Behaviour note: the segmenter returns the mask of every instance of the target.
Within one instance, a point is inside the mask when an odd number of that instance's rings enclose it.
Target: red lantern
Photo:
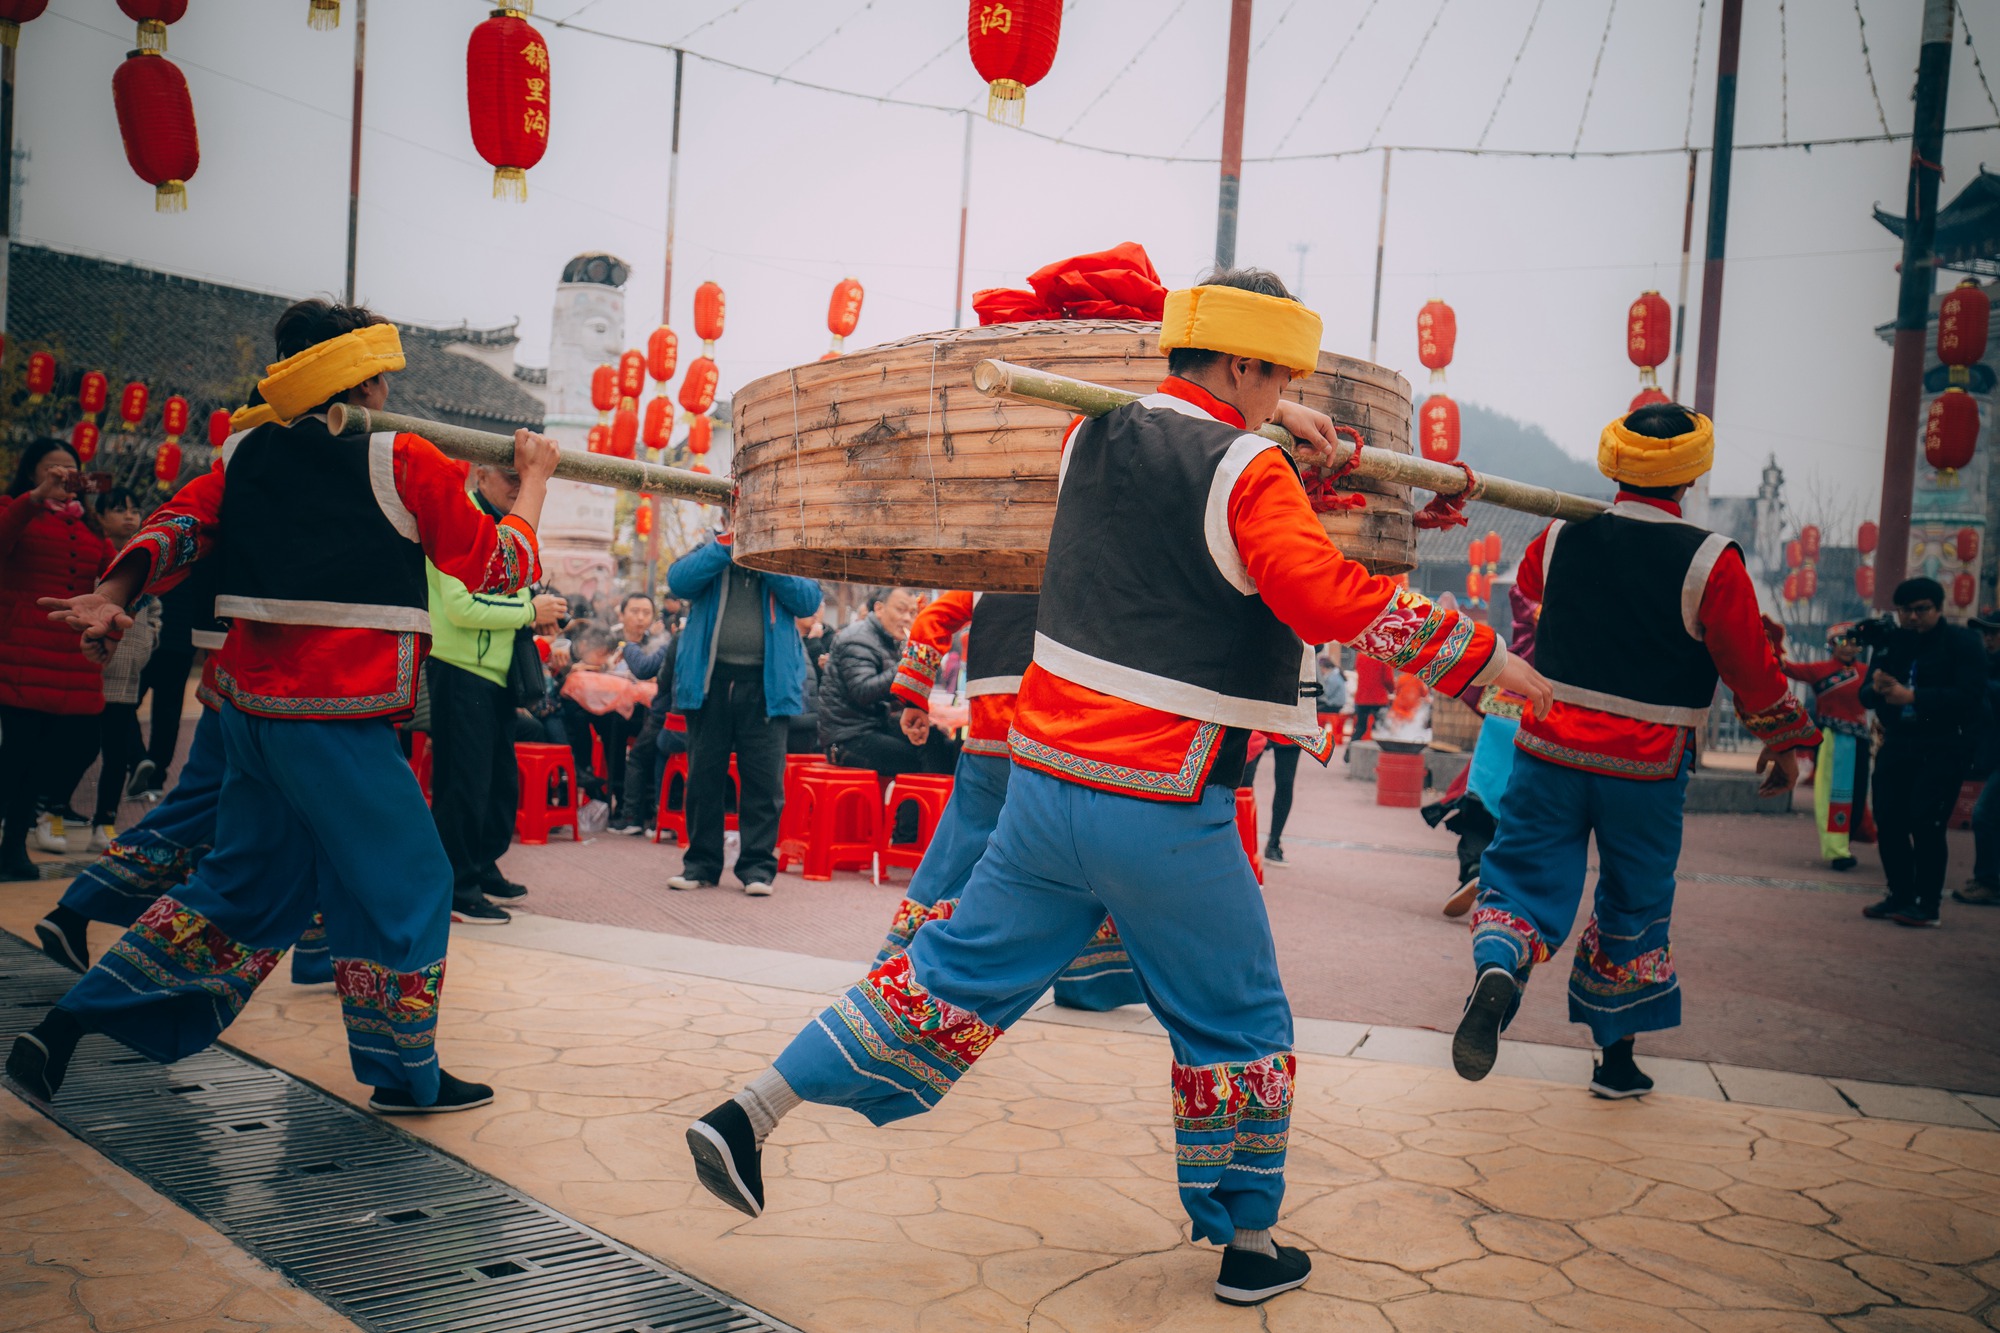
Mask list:
[[[1987,343],[1990,313],[1990,300],[1978,283],[1968,278],[1948,293],[1940,300],[1937,340],[1939,361],[1949,368],[1950,382],[1957,385],[1969,383],[1969,367],[1983,359]]]
[[[177,444],[170,441],[161,444],[156,451],[154,466],[154,475],[161,485],[170,486],[179,476],[182,464],[182,451]]]
[[[1963,527],[1955,535],[1955,552],[1959,561],[1965,564],[1970,564],[1977,558],[1980,544],[1978,531],[1970,527]]]
[[[1821,548],[1821,530],[1815,525],[1809,524],[1801,528],[1799,535],[1800,546],[1805,561],[1816,561],[1819,556]]]
[[[1790,603],[1799,601],[1799,573],[1793,572],[1785,576],[1782,587],[1782,597],[1785,602]]]
[[[108,393],[108,380],[101,371],[86,372],[80,381],[78,397],[81,410],[86,414],[94,415],[105,409]]]
[[[1422,364],[1431,370],[1433,382],[1442,380],[1444,370],[1454,358],[1456,331],[1455,311],[1440,299],[1432,299],[1421,308],[1417,319],[1419,354]]]
[[[1626,329],[1628,359],[1639,368],[1642,385],[1658,389],[1656,368],[1666,360],[1671,350],[1671,308],[1658,291],[1649,290],[1643,293],[1628,310]]]
[[[726,304],[723,291],[713,280],[701,284],[696,290],[694,300],[694,318],[697,335],[703,342],[703,354],[712,354],[713,343],[723,335],[725,322]]]
[[[1786,541],[1784,548],[1784,556],[1787,569],[1797,570],[1803,563],[1804,555],[1801,542],[1797,538]]]
[[[187,81],[176,65],[156,53],[142,51],[127,58],[114,73],[113,90],[116,115],[127,158],[133,172],[156,188],[156,211],[183,211],[186,207],[185,182],[197,172],[200,159],[199,143]]]
[[[1480,574],[1474,569],[1467,572],[1465,583],[1465,590],[1468,601],[1475,602],[1480,601],[1479,588]]]
[[[1963,389],[1954,385],[1932,400],[1927,412],[1924,436],[1924,450],[1927,463],[1942,474],[1946,485],[1954,484],[1956,470],[1965,467],[1972,459],[1980,428],[1977,402]]]
[[[44,351],[31,353],[27,360],[26,385],[29,394],[28,403],[38,403],[53,391],[56,371],[56,362],[53,355]]]
[[[1050,70],[1058,45],[1062,15],[1062,0],[971,0],[968,15],[968,49],[973,66],[989,86],[988,118],[995,123],[1023,125],[1026,89],[1040,81]]]
[[[618,390],[622,405],[636,405],[636,400],[643,394],[647,370],[647,358],[637,350],[628,350],[621,355],[618,365]]]
[[[700,474],[708,474],[711,470],[702,462],[697,460],[690,463],[688,470]]]
[[[309,0],[308,23],[309,27],[318,30],[336,30],[340,21],[340,0]]]
[[[609,452],[620,458],[630,459],[635,456],[635,447],[639,431],[639,418],[636,407],[628,403],[621,406],[615,414],[610,429]]]
[[[665,449],[670,447],[673,421],[672,404],[669,398],[662,394],[649,399],[645,409],[641,437],[648,449]]]
[[[689,424],[689,432],[686,442],[686,446],[691,454],[698,456],[707,454],[711,448],[713,419],[707,416],[696,416]]]
[[[690,361],[678,395],[679,405],[692,416],[705,415],[714,404],[719,377],[719,371],[714,361],[705,355]]]
[[[162,405],[162,426],[168,444],[176,444],[187,427],[190,415],[190,408],[186,399],[179,395],[170,395]]]
[[[618,368],[608,364],[597,366],[593,371],[591,379],[591,398],[593,406],[600,414],[600,421],[620,404]]]
[[[664,393],[666,383],[671,379],[677,364],[678,352],[678,339],[671,329],[664,325],[658,327],[649,335],[647,347],[647,367],[649,375],[660,387],[660,391]]]
[[[1817,578],[1816,569],[1809,564],[1797,572],[1799,600],[1810,601],[1816,596],[1817,588]]]
[[[1476,569],[1484,563],[1485,542],[1483,538],[1474,538],[1469,541],[1467,559],[1470,567]]]
[[[1860,524],[1857,537],[1857,549],[1861,555],[1872,555],[1877,549],[1879,542],[1879,526],[1874,520],[1866,520]]]
[[[1420,432],[1421,450],[1424,457],[1436,462],[1451,463],[1458,458],[1460,443],[1460,413],[1455,401],[1442,394],[1432,394],[1424,403],[1420,411]]]
[[[587,438],[587,451],[593,453],[605,453],[609,451],[610,441],[610,426],[600,422],[590,428]]]
[[[18,45],[20,25],[39,17],[46,10],[47,0],[0,0],[0,46],[12,48]]]
[[[228,409],[218,408],[211,413],[208,425],[208,438],[211,448],[221,449],[231,433],[231,413]]]
[[[832,292],[828,309],[827,326],[833,336],[832,351],[836,353],[844,351],[844,341],[857,327],[864,296],[863,285],[856,279],[849,277],[838,282]]]
[[[1657,387],[1648,387],[1643,389],[1629,401],[1627,415],[1649,405],[1667,403],[1671,401],[1667,394]]]
[[[1953,579],[1952,590],[1953,601],[1958,607],[1963,608],[1971,606],[1977,594],[1977,580],[1971,572],[1961,572]]]
[[[527,198],[526,172],[541,160],[548,142],[550,105],[550,61],[548,45],[518,9],[500,8],[474,29],[467,50],[467,90],[471,133],[477,152],[494,167],[493,196],[523,201]]]
[[[87,464],[92,460],[97,449],[100,433],[96,424],[87,420],[78,423],[73,429],[71,439],[72,448],[80,463]]]
[[[1870,565],[1859,565],[1855,571],[1855,586],[1858,597],[1865,602],[1872,601],[1875,593],[1876,581],[1876,570]]]
[[[649,536],[653,529],[653,516],[650,504],[647,500],[642,499],[634,510],[634,531],[636,536],[643,537]]]
[[[144,383],[135,381],[127,384],[120,393],[120,415],[125,431],[133,430],[144,417],[149,399],[149,389]]]
[[[1486,558],[1486,563],[1495,573],[1502,559],[1503,547],[1500,535],[1495,531],[1489,531],[1486,537],[1484,554]]]
[[[118,0],[118,8],[137,23],[137,47],[142,51],[165,52],[168,48],[166,27],[185,16],[189,0]]]

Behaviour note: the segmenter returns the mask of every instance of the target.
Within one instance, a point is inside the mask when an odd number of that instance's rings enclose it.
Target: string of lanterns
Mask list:
[[[83,372],[76,380],[77,422],[69,429],[69,444],[81,464],[93,463],[104,440],[100,418],[112,404],[109,377],[95,369]],[[184,453],[180,443],[191,422],[192,407],[187,397],[175,392],[159,402],[159,425],[164,438],[153,450],[152,473],[161,486],[170,488],[182,473]],[[152,388],[143,381],[126,382],[115,397],[120,435],[137,436],[153,405]],[[56,357],[46,350],[31,352],[25,360],[24,379],[27,406],[41,405],[55,394],[58,368]],[[230,434],[231,411],[217,407],[209,417],[207,434],[210,447],[219,449]],[[4,338],[0,338],[0,350],[4,350]]]
[[[1471,539],[1468,548],[1468,570],[1465,587],[1468,601],[1476,605],[1485,605],[1491,602],[1493,580],[1497,576],[1503,553],[1502,539],[1496,531],[1489,531],[1484,537]]]
[[[1807,524],[1801,528],[1798,536],[1786,542],[1783,552],[1788,572],[1783,580],[1782,589],[1783,600],[1788,603],[1811,602],[1817,595],[1817,562],[1821,551],[1822,533],[1816,525]]]
[[[726,302],[722,288],[714,281],[706,281],[697,288],[694,299],[694,317],[695,331],[702,344],[702,353],[689,363],[677,398],[689,431],[684,444],[693,458],[689,469],[702,473],[710,472],[704,458],[712,446],[712,420],[708,415],[715,402],[719,380],[719,368],[711,355],[725,328]]]
[[[1855,571],[1855,589],[1858,596],[1864,603],[1872,603],[1876,588],[1876,571],[1873,564],[1873,558],[1879,546],[1879,526],[1874,520],[1865,520],[1860,524],[1857,535],[1856,548],[1860,558]]]
[[[1419,444],[1422,455],[1429,460],[1448,464],[1457,461],[1460,448],[1460,413],[1457,403],[1447,394],[1438,390],[1426,398],[1419,412]],[[1446,369],[1453,359],[1457,332],[1455,312],[1446,302],[1433,298],[1421,308],[1417,317],[1419,359],[1430,371],[1432,384],[1444,384]]]
[[[1949,386],[1927,406],[1923,436],[1925,462],[1937,472],[1938,485],[1948,489],[1958,486],[1958,471],[1968,465],[1974,456],[1981,429],[1979,406],[1966,387],[1970,382],[1970,367],[1984,357],[1990,321],[1990,300],[1976,282],[1967,279],[1940,300],[1937,345],[1939,360],[1948,368]]]

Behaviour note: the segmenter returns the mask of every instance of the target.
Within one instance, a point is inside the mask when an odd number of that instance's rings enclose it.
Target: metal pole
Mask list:
[[[682,103],[682,80],[685,52],[677,48],[674,52],[674,71],[673,102],[667,199],[663,288],[661,324],[671,324],[671,297],[675,232]]]
[[[345,277],[345,303],[351,306],[356,303],[356,278],[358,239],[358,208],[361,174],[363,95],[365,56],[366,0],[356,0],[356,11],[350,149],[350,176]]]
[[[953,328],[962,327],[969,215],[969,200],[973,139],[973,116],[968,110],[964,115],[964,135],[962,156],[961,194]]]
[[[1875,606],[1889,608],[1895,588],[1907,575],[1916,457],[1917,419],[1922,397],[1928,323],[1935,286],[1934,240],[1953,29],[1953,0],[1926,0],[1923,11],[1912,150],[1906,195],[1906,219],[1891,374],[1883,476]]]
[[[1217,268],[1234,267],[1240,192],[1242,147],[1252,7],[1252,0],[1232,0],[1227,61],[1215,258]]]
[[[1678,294],[1674,320],[1674,353],[1671,398],[1679,403],[1686,319],[1686,305],[1691,263],[1692,230],[1697,179],[1698,153],[1690,148],[1688,155],[1687,182]]]
[[[0,47],[0,157],[5,157],[0,162],[0,335],[7,331],[7,316],[13,199],[14,143],[14,115],[16,72],[16,48],[12,46]]]
[[[1709,204],[1696,373],[1694,409],[1701,414],[1713,416],[1724,271],[1742,0],[1724,0],[1722,9],[1709,192]]]
[[[1379,327],[1386,235],[1386,221],[1389,195],[1390,168],[1393,149],[1384,147],[1383,152],[1383,166],[1378,227],[1377,250],[1375,260],[1374,290],[1369,349],[1369,361],[1377,361]]]

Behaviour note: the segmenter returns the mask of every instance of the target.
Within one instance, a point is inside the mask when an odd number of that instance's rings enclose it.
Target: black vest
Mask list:
[[[1536,635],[1536,666],[1555,686],[1556,699],[1620,715],[1675,725],[1700,725],[1714,696],[1719,674],[1702,638],[1697,613],[1715,561],[1735,543],[1644,504],[1629,501],[1585,522],[1553,524],[1546,540],[1544,600]]]
[[[332,436],[320,419],[306,416],[289,426],[265,424],[224,443],[226,481],[221,516],[222,577],[214,608],[220,617],[276,623],[429,632],[428,591],[424,556],[415,519],[396,493],[394,478],[394,435],[385,431],[365,438]]]
[[[1223,726],[1304,735],[1318,732],[1312,699],[1302,697],[1302,683],[1311,683],[1306,646],[1258,597],[1228,531],[1228,497],[1245,465],[1275,443],[1221,422],[1176,397],[1160,394],[1123,406],[1078,428],[1064,456],[1056,512],[1041,592],[1034,662],[1059,677],[1131,702]]]
[[[981,695],[1018,693],[1021,676],[1032,661],[1039,602],[1038,594],[976,593],[969,629],[964,693],[968,698]]]

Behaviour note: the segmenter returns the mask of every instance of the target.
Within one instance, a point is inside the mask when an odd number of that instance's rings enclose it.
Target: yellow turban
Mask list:
[[[1601,434],[1598,452],[1598,467],[1607,477],[1632,486],[1669,487],[1692,482],[1711,469],[1715,438],[1710,418],[1691,412],[1695,426],[1691,431],[1670,439],[1651,438],[1626,429],[1623,418],[1608,423]]]
[[[268,403],[262,402],[239,408],[232,412],[230,419],[230,430],[232,434],[242,432],[263,424],[280,420]]]
[[[1288,367],[1296,380],[1316,371],[1322,330],[1321,317],[1298,302],[1232,287],[1208,285],[1169,292],[1165,299],[1159,347],[1163,353],[1179,348],[1193,348],[1252,358]]]
[[[279,420],[290,420],[381,373],[399,371],[406,365],[396,328],[386,322],[355,330],[311,347],[267,368],[267,375],[257,386]]]

